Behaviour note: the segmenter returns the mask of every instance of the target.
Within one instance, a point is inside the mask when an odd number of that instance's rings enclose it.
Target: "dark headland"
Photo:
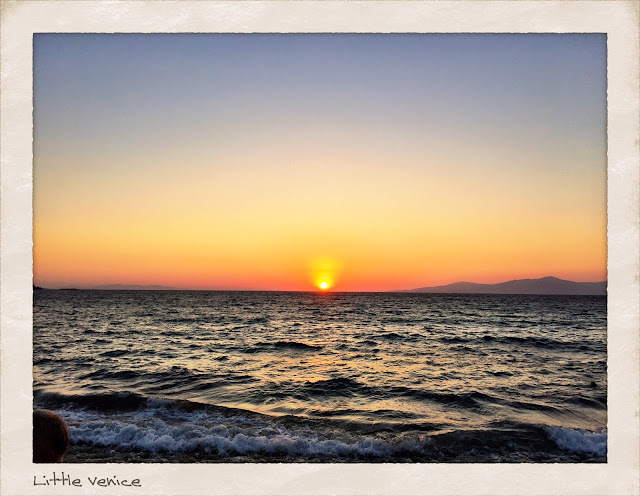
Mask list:
[[[174,290],[178,288],[168,286],[156,285],[147,285],[125,284],[110,284],[108,285],[104,285],[91,287],[90,289],[103,290]]]
[[[46,288],[33,285],[33,290],[53,289],[70,290],[143,290],[147,291],[152,290],[177,290],[178,288],[168,286],[154,285],[118,284],[111,284],[107,285],[83,287],[77,286],[79,287]]]
[[[521,294],[544,295],[607,295],[607,281],[597,282],[577,282],[551,277],[544,277],[537,279],[522,279],[493,284],[487,284],[468,282],[458,282],[446,285],[419,288],[403,291],[403,292],[426,293],[488,294]]]

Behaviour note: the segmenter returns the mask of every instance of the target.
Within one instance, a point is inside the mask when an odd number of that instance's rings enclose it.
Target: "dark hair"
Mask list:
[[[33,462],[55,462],[62,461],[62,457],[66,452],[69,445],[69,433],[68,428],[64,420],[57,413],[47,410],[33,410]]]

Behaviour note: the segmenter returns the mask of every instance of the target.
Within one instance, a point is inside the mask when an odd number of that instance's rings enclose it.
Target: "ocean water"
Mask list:
[[[66,461],[185,462],[605,462],[607,450],[607,364],[606,297],[590,296],[449,295],[398,293],[338,293],[42,290],[34,292],[33,361],[34,407],[55,409],[69,424],[72,444]]]

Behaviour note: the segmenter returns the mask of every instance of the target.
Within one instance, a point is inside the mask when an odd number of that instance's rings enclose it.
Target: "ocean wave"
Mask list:
[[[279,426],[267,426],[251,429],[242,429],[223,423],[207,426],[190,423],[175,425],[156,419],[149,425],[140,426],[133,423],[97,420],[70,426],[70,435],[73,442],[81,442],[97,445],[157,452],[167,451],[176,452],[190,452],[202,450],[207,453],[215,453],[222,456],[256,454],[254,453],[300,455],[313,457],[332,456],[356,456],[389,457],[394,451],[411,449],[420,450],[420,443],[404,443],[399,447],[385,441],[363,436],[335,439],[301,431],[296,432]]]
[[[125,349],[116,349],[114,350],[110,350],[99,354],[99,356],[110,357],[118,357],[123,356],[129,353],[129,350]]]
[[[114,448],[120,451],[143,451],[151,453],[203,453],[222,460],[234,457],[249,457],[245,461],[264,461],[293,458],[297,461],[306,461],[431,462],[512,461],[526,462],[545,461],[568,462],[585,460],[606,461],[606,434],[583,432],[566,428],[523,426],[513,431],[495,430],[462,430],[430,435],[412,435],[380,436],[380,433],[356,434],[333,428],[321,428],[289,420],[288,424],[237,417],[221,417],[202,412],[182,415],[181,422],[176,416],[160,418],[157,410],[150,415],[124,419],[84,418],[68,419],[72,445],[81,444]]]
[[[310,344],[294,341],[279,341],[275,342],[258,342],[253,346],[246,347],[239,350],[245,353],[252,354],[273,351],[287,350],[292,351],[314,351],[321,350],[324,346],[315,344]]]
[[[182,317],[163,317],[161,320],[162,323],[177,324],[190,324],[202,322],[204,320],[200,317],[193,317],[186,316]],[[176,313],[175,311],[170,313]]]
[[[601,395],[594,398],[589,398],[582,396],[576,396],[567,398],[567,402],[581,406],[584,406],[597,409],[606,409],[607,405],[607,400],[606,396]]]
[[[39,406],[52,409],[56,409],[65,407],[70,404],[74,404],[86,408],[108,411],[110,410],[121,411],[125,411],[138,410],[146,405],[147,397],[134,393],[129,392],[86,394],[66,394],[35,389],[34,392],[34,403]]]
[[[135,379],[148,382],[149,381],[157,382],[164,380],[172,380],[178,377],[188,377],[194,379],[200,377],[204,379],[207,375],[185,367],[175,366],[156,369],[155,371],[146,371],[126,369],[115,370],[104,368],[99,368],[89,373],[80,376],[79,379],[85,380],[89,379],[96,380],[131,380]]]
[[[555,350],[572,349],[583,351],[590,351],[600,345],[596,343],[559,340],[537,336],[538,337],[516,336],[498,336],[489,334],[485,334],[479,337],[469,336],[443,336],[436,339],[445,344],[465,344],[470,343],[483,345],[492,344],[499,344],[524,346],[529,347],[551,349]]]
[[[35,393],[36,405],[54,409],[68,422],[72,444],[111,448],[124,452],[144,451],[150,453],[203,453],[217,459],[233,457],[250,457],[245,461],[295,460],[407,462],[532,461],[604,461],[606,456],[607,431],[597,433],[561,427],[515,423],[491,426],[484,430],[458,430],[435,424],[415,425],[410,423],[361,422],[340,418],[357,412],[344,411],[332,418],[310,418],[296,415],[272,416],[250,411],[190,401],[149,397],[128,393],[68,395],[40,390]],[[357,387],[352,381],[340,379],[312,383],[319,387]],[[387,411],[388,417],[394,419],[401,412]],[[478,393],[473,400],[477,401],[484,396]]]
[[[342,396],[355,394],[362,391],[366,388],[357,381],[349,378],[341,377],[325,380],[321,380],[313,382],[307,382],[302,388],[307,395],[318,397],[319,396],[329,396],[338,395]]]
[[[80,376],[79,375],[79,379],[83,380],[92,379],[96,379],[98,378],[104,380],[104,379],[117,380],[131,380],[136,379],[140,376],[139,372],[131,370],[109,370],[101,368]]]
[[[592,432],[579,429],[574,429],[562,427],[545,427],[549,437],[561,448],[578,453],[583,453],[600,457],[605,457],[607,454],[607,431],[597,432]]]
[[[382,400],[399,399],[403,401],[409,400],[434,403],[450,407],[477,411],[484,409],[488,405],[509,405],[508,401],[480,391],[471,391],[456,393],[452,392],[438,391],[406,386],[391,386],[369,385],[350,377],[342,377],[338,376],[329,379],[297,383],[289,381],[264,385],[251,394],[253,399],[262,402],[275,399],[282,401],[290,399],[305,401],[321,401],[327,398],[342,397],[346,398],[361,397],[369,400],[374,399]]]
[[[244,321],[245,324],[266,324],[270,322],[270,317],[265,315],[266,316],[262,316],[249,318],[245,320]]]
[[[419,453],[429,441],[425,438],[399,439],[395,442],[364,435],[356,435],[336,431],[334,422],[310,421],[295,416],[273,417],[244,410],[227,408],[188,401],[141,397],[133,394],[73,395],[39,392],[37,399],[48,406],[57,404],[57,410],[68,423],[72,445],[82,443],[97,446],[107,446],[122,450],[141,450],[153,453],[166,452],[199,452],[212,453],[222,457],[255,454],[270,454],[291,455],[311,458],[334,457],[359,458],[388,458],[403,452]],[[105,416],[105,405],[112,401],[122,405],[124,400],[130,408],[120,410],[117,416]],[[79,409],[73,407],[72,403],[84,407]]]
[[[462,337],[460,336],[456,336],[448,337],[450,336],[446,336],[439,339],[441,342],[449,344],[454,344],[467,343],[471,341],[471,339]]]
[[[258,345],[272,346],[273,348],[280,349],[308,350],[318,350],[324,347],[321,345],[313,345],[305,343],[294,341],[279,341],[274,343],[258,343]]]

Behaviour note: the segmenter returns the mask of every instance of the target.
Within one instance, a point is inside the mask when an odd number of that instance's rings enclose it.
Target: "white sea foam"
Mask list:
[[[583,430],[559,427],[547,427],[546,430],[549,436],[560,448],[579,453],[591,454],[599,457],[606,456],[607,452],[607,434],[606,430],[599,432],[591,432]]]
[[[168,451],[175,452],[189,452],[197,450],[224,455],[232,454],[271,453],[280,453],[296,455],[362,455],[386,457],[399,448],[406,450],[419,450],[424,443],[416,442],[396,446],[384,441],[365,436],[345,437],[341,439],[324,438],[316,433],[302,431],[294,431],[278,426],[243,429],[233,425],[221,424],[207,426],[181,423],[174,425],[159,419],[154,419],[142,424],[111,420],[89,420],[76,425],[69,425],[72,442],[84,442],[97,445],[139,449],[154,452]]]
[[[462,431],[441,437],[425,435],[398,437],[392,440],[345,431],[330,423],[326,425],[289,424],[260,417],[249,417],[238,414],[226,415],[218,411],[202,410],[188,412],[175,408],[166,408],[173,403],[166,401],[153,401],[153,406],[138,410],[114,413],[109,418],[98,412],[61,409],[60,413],[69,425],[72,443],[85,443],[128,450],[141,450],[152,453],[186,453],[201,452],[221,456],[281,455],[308,458],[359,458],[394,459],[399,456],[434,456],[438,461],[442,451],[456,450],[460,440],[475,433]],[[594,457],[605,457],[607,452],[607,431],[597,432],[559,427],[545,427],[546,434],[560,449]],[[531,435],[539,435],[539,430],[533,430]]]

